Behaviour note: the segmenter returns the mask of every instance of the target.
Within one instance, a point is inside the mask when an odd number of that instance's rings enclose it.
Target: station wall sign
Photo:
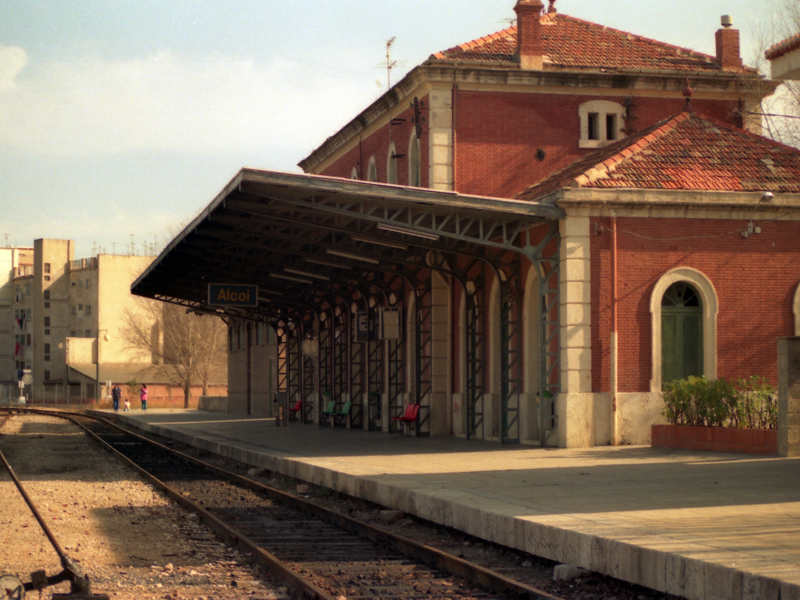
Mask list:
[[[214,306],[245,307],[257,307],[258,303],[258,285],[224,284],[208,284],[208,304]]]

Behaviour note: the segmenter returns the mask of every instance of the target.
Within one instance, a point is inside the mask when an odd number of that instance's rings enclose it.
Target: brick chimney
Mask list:
[[[516,56],[520,63],[521,68],[525,70],[542,70],[544,49],[541,37],[541,24],[540,19],[544,6],[541,0],[518,0],[514,9],[517,15],[517,45]]]
[[[716,31],[716,58],[723,70],[738,70],[742,68],[742,60],[740,56],[740,39],[739,30],[732,28],[732,21],[729,15],[722,15],[721,20],[722,28]]]

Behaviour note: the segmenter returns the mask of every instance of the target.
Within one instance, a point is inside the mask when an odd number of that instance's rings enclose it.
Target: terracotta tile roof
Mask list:
[[[683,112],[587,156],[525,190],[517,198],[533,200],[561,188],[612,188],[665,190],[670,189],[690,190],[800,192],[800,150],[783,145],[724,123],[689,112]]]
[[[765,52],[765,57],[769,60],[774,60],[796,49],[800,48],[800,32],[772,46]]]
[[[653,40],[558,13],[542,16],[542,35],[545,53],[545,64],[569,68],[603,68],[693,71],[722,71],[715,57]],[[513,26],[504,30],[432,55],[431,60],[447,60],[496,62],[512,62],[517,40],[517,27]],[[756,73],[754,69],[743,67],[741,72]]]

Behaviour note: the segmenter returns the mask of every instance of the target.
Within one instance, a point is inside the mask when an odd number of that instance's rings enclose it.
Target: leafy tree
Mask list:
[[[184,408],[188,408],[192,384],[200,383],[203,387],[203,394],[207,396],[209,384],[215,374],[223,373],[227,367],[227,326],[218,316],[189,313],[185,307],[142,299],[134,310],[126,311],[122,331],[130,349],[157,365],[172,379],[178,381],[184,393]]]

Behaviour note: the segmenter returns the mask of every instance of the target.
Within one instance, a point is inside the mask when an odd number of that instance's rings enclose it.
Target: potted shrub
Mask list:
[[[651,446],[760,454],[777,455],[777,399],[775,391],[763,377],[752,376],[732,383],[724,379],[709,381],[702,377],[691,377],[666,384],[663,395],[665,406],[663,413],[669,425],[653,425],[651,431]]]

